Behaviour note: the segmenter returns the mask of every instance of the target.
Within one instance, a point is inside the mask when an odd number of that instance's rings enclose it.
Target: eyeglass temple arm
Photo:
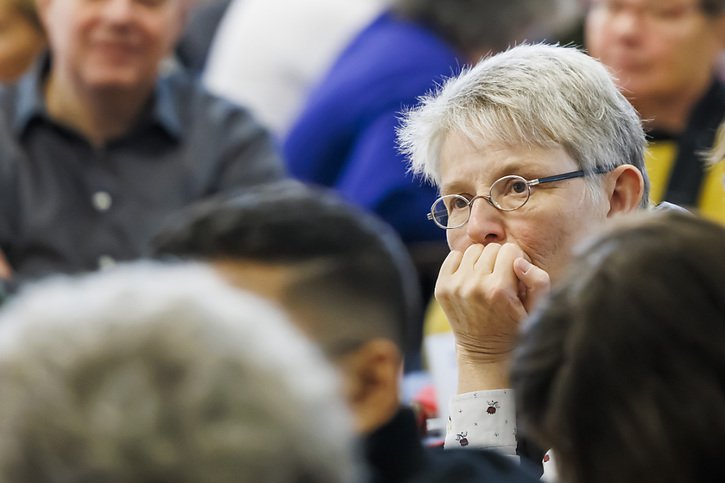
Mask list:
[[[576,178],[585,176],[587,173],[583,170],[574,171],[565,173],[558,175],[547,177],[539,178],[531,181],[529,186],[534,186],[538,184],[558,181]],[[596,167],[592,172],[592,174],[603,174],[608,172],[612,169],[600,167]]]

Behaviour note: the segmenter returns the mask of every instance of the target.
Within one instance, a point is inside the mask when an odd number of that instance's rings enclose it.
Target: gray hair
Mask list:
[[[645,137],[638,114],[617,88],[610,74],[603,65],[576,48],[539,44],[524,44],[487,58],[458,76],[450,79],[436,91],[422,98],[419,106],[405,113],[402,125],[398,132],[401,150],[410,157],[412,171],[439,185],[439,155],[442,144],[448,133],[456,131],[477,145],[493,143],[544,148],[563,147],[584,172],[592,173],[596,168],[611,169],[627,163],[637,167],[645,178],[645,190],[641,206],[647,207],[649,186],[644,167]],[[598,177],[588,176],[591,195],[599,198],[601,191]]]
[[[498,51],[516,42],[527,38],[535,40],[564,28],[564,24],[568,25],[580,10],[577,0],[395,0],[391,8],[403,16],[428,26],[462,51],[468,53],[484,49]]]
[[[32,287],[9,304],[0,321],[0,481],[64,483],[152,481],[156,482],[339,483],[357,481],[358,468],[353,450],[352,429],[334,374],[314,347],[289,325],[283,314],[263,300],[229,287],[207,267],[199,265],[165,267],[143,263],[77,279],[59,278]]]

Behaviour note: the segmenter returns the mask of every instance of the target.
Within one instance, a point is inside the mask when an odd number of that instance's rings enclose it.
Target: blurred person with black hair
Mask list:
[[[412,411],[400,405],[400,379],[409,326],[418,319],[419,296],[415,273],[405,247],[392,228],[375,217],[347,204],[331,192],[292,182],[281,182],[255,188],[235,197],[222,197],[198,204],[172,220],[156,237],[158,254],[207,261],[233,285],[263,295],[285,308],[293,321],[321,347],[342,374],[345,398],[355,417],[357,431],[363,439],[366,457],[374,483],[436,482],[536,482],[536,478],[502,455],[482,450],[444,452],[424,448]]]
[[[659,212],[624,218],[607,230],[580,245],[568,270],[547,300],[527,320],[513,357],[511,377],[523,428],[544,447],[553,448],[553,459],[561,483],[697,483],[725,481],[725,468],[722,463],[722,438],[725,433],[725,259],[722,255],[725,227],[689,214]]]

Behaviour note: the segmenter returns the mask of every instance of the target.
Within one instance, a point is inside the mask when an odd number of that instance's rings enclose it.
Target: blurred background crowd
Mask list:
[[[723,481],[717,454],[725,423],[725,0],[0,0],[0,482],[183,481],[316,482],[472,482]]]

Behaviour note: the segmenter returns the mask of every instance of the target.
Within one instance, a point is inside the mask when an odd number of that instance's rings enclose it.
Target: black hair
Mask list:
[[[345,331],[363,338],[388,337],[406,351],[415,324],[419,322],[421,302],[416,272],[405,247],[395,231],[383,221],[345,202],[332,191],[288,180],[245,189],[239,193],[211,199],[191,207],[169,220],[154,239],[156,254],[208,260],[240,260],[293,268],[300,275],[287,291],[287,297],[295,304],[303,304],[327,313],[328,330]]]
[[[701,0],[700,4],[702,8],[706,15],[714,17],[723,14],[725,11],[725,0]]]

